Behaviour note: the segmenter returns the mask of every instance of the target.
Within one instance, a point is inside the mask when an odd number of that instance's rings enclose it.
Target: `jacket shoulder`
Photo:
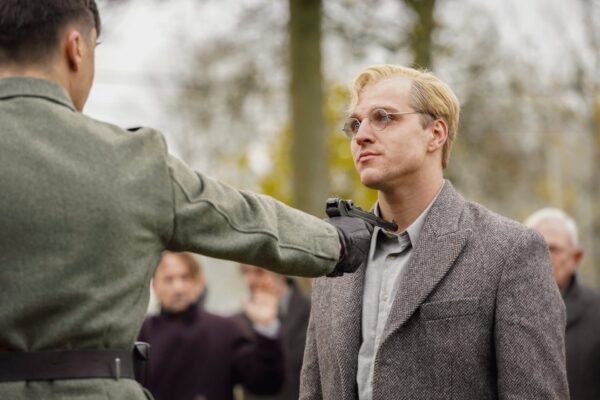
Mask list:
[[[518,241],[527,240],[545,244],[543,237],[537,232],[512,219],[494,212],[475,202],[466,201],[461,221],[464,228],[469,229],[473,232],[472,239],[479,240],[489,248],[494,248],[504,253],[510,250]]]

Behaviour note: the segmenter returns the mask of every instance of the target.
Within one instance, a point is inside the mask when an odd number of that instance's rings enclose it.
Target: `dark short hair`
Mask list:
[[[90,29],[95,28],[99,36],[101,23],[95,0],[0,0],[0,64],[12,62],[20,63],[37,62],[45,60],[56,48],[58,44],[60,30],[72,22],[80,22]]]

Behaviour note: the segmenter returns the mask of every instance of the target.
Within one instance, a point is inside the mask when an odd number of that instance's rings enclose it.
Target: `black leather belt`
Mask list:
[[[0,352],[0,382],[69,379],[109,378],[118,379],[135,379],[133,355],[131,351],[127,350],[103,349],[48,351],[32,352]]]

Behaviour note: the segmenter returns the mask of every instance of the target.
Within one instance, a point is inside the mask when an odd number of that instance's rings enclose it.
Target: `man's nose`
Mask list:
[[[173,281],[173,289],[178,292],[181,292],[184,288],[185,285],[183,280],[178,280],[180,279]]]
[[[354,138],[359,145],[366,141],[373,141],[374,135],[374,131],[368,118],[362,120],[357,132]]]

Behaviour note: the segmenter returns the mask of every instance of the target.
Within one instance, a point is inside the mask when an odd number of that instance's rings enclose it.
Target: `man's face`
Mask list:
[[[356,169],[363,184],[370,188],[384,191],[418,176],[426,164],[428,152],[427,147],[428,141],[431,137],[431,127],[423,127],[421,114],[413,114],[392,116],[390,122],[384,130],[378,131],[365,119],[373,109],[383,109],[389,113],[412,112],[416,110],[409,106],[409,97],[411,86],[411,81],[401,77],[395,77],[365,86],[360,93],[359,100],[355,108],[351,112],[350,116],[362,121],[361,125],[355,137],[351,142],[351,150]]]
[[[240,270],[247,286],[252,295],[258,291],[265,290],[273,291],[279,295],[282,291],[286,284],[284,276],[250,265],[241,265]]]
[[[582,251],[572,243],[571,239],[563,224],[557,221],[546,221],[533,228],[542,234],[549,248],[552,264],[554,278],[561,290],[565,290],[569,284],[576,271],[582,255]]]
[[[184,260],[176,254],[167,253],[163,257],[156,271],[153,281],[153,287],[158,298],[162,308],[171,312],[181,312],[188,308],[191,304],[195,303],[203,290],[204,284],[201,278],[192,276],[189,269]]]

